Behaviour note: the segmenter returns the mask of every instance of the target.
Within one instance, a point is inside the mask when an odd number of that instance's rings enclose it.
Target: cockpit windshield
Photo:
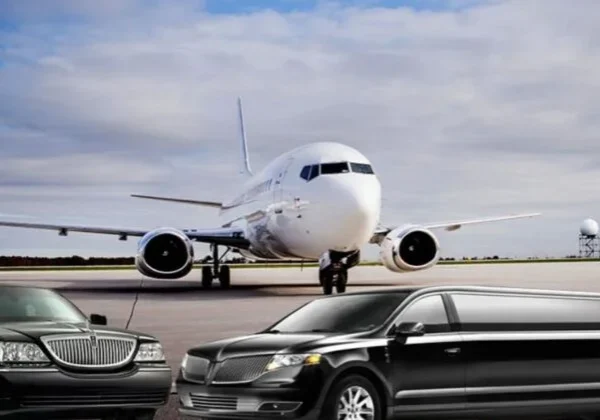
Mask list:
[[[301,178],[309,181],[320,175],[326,175],[347,173],[374,174],[373,170],[370,164],[351,162],[332,162],[330,163],[326,163],[311,165],[307,165],[302,168],[300,175]]]

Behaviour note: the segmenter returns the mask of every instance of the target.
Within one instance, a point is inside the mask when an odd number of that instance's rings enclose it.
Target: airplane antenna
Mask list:
[[[238,101],[239,120],[241,136],[243,158],[244,158],[245,171],[248,176],[253,174],[250,166],[246,135],[242,107],[242,102],[241,97],[238,97]]]

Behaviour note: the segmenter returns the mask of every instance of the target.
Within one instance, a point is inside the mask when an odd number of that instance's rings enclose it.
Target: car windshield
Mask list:
[[[387,292],[385,293],[373,293],[339,296],[317,299],[310,302],[272,326],[268,331],[282,333],[329,332],[351,333],[368,331],[380,326],[392,313],[409,294],[408,292]]]
[[[70,301],[53,291],[45,289],[21,287],[0,287],[0,322],[54,321],[69,322],[86,322],[86,317]]]

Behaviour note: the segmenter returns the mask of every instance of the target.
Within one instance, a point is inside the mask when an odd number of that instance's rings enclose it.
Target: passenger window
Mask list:
[[[309,179],[311,168],[311,166],[304,166],[300,174],[300,177],[308,181]]]
[[[523,296],[472,294],[452,294],[461,326],[464,331],[503,331],[526,330],[557,330],[596,329],[600,328],[600,300],[580,298],[543,296]]]
[[[321,164],[321,174],[334,174],[345,173],[349,172],[348,162],[341,162],[339,163],[329,163]]]
[[[450,332],[451,330],[445,307],[441,295],[432,295],[420,299],[406,307],[396,321],[395,326],[402,322],[421,322],[425,327],[426,333],[437,333]]]

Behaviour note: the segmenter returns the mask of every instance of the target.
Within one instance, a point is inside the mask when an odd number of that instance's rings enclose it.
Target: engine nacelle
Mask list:
[[[429,230],[413,225],[409,225],[397,228],[388,233],[380,245],[380,255],[383,265],[390,270],[396,272],[402,272],[422,270],[433,266],[440,260],[438,239]]]
[[[176,229],[170,228],[161,228],[149,232],[143,236],[138,245],[138,251],[136,257],[136,266],[139,272],[149,277],[164,279],[173,279],[180,278],[188,274],[192,270],[194,254],[194,249],[191,240],[182,232]]]

